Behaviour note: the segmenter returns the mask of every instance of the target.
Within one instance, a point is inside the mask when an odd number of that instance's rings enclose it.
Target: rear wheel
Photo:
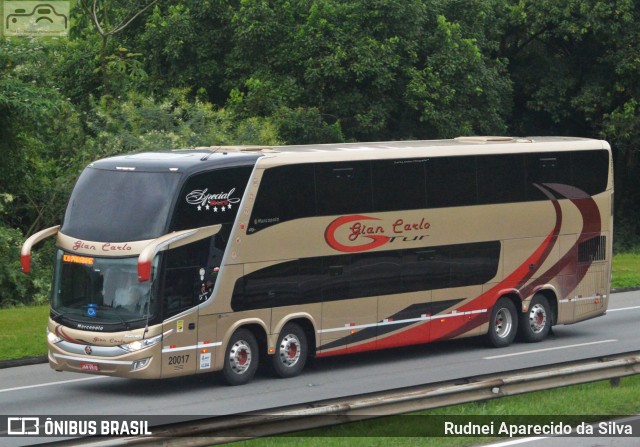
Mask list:
[[[300,374],[305,366],[308,354],[308,346],[306,334],[298,324],[294,323],[288,323],[283,328],[279,335],[275,353],[272,357],[272,369],[277,376],[284,378],[292,377]]]
[[[493,307],[489,323],[488,341],[490,345],[498,348],[507,346],[511,344],[515,338],[517,331],[518,324],[517,313],[515,306],[511,300],[505,297],[501,297]]]
[[[546,338],[550,330],[552,317],[548,300],[543,294],[536,294],[531,301],[528,312],[522,313],[520,317],[520,324],[519,328],[522,339],[528,342],[539,342]]]
[[[227,383],[231,385],[241,385],[249,382],[255,374],[259,360],[258,345],[255,337],[251,331],[242,328],[234,332],[226,348],[223,370],[223,375]]]

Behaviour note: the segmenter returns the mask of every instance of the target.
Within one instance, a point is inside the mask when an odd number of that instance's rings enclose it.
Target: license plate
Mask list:
[[[80,362],[80,366],[82,370],[91,371],[99,371],[99,365],[96,363],[84,362]]]

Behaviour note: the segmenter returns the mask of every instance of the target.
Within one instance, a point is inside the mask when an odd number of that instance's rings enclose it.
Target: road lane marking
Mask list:
[[[632,307],[620,308],[612,309],[608,309],[607,312],[611,312],[629,310],[640,309],[640,306],[634,306]]]
[[[605,340],[593,342],[563,346],[548,348],[533,350],[526,351],[494,356],[485,357],[482,359],[488,360],[508,357],[521,355],[525,355],[533,353],[545,352],[549,351],[579,347],[589,346],[591,345],[607,343],[615,342],[619,341],[616,339],[612,339],[608,340]]]
[[[53,382],[17,387],[4,389],[0,389],[0,393],[14,391],[44,387],[62,384],[78,382],[105,378],[108,376],[93,376],[91,377],[84,378]]]

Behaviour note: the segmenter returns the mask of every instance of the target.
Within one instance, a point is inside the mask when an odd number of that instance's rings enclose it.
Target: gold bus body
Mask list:
[[[542,186],[552,198],[540,201],[333,215],[290,220],[250,233],[251,217],[264,173],[275,167],[297,164],[369,160],[435,158],[440,156],[559,152],[577,150],[611,150],[605,141],[568,138],[539,138],[523,140],[462,139],[458,140],[366,143],[279,147],[268,148],[256,164],[243,197],[212,297],[199,305],[148,328],[115,333],[65,327],[50,319],[47,330],[60,338],[49,342],[49,359],[52,369],[135,378],[163,378],[222,370],[228,342],[237,328],[249,328],[259,338],[261,355],[273,355],[279,333],[287,322],[296,321],[306,329],[312,353],[319,357],[352,353],[487,334],[492,306],[504,295],[519,303],[518,310],[525,313],[534,294],[544,293],[553,304],[556,324],[569,324],[599,316],[606,313],[610,293],[613,181],[610,155],[606,190],[592,197],[555,184]],[[378,253],[472,243],[498,240],[500,253],[495,274],[484,283],[392,294],[360,296],[355,298],[234,311],[231,301],[237,281],[265,268],[312,257],[326,257],[366,252]],[[120,345],[164,334],[160,343],[136,352],[121,352]],[[578,246],[598,237],[600,257],[578,260]],[[67,252],[91,255],[91,250],[74,250],[77,241],[59,232],[56,245]],[[129,243],[133,254],[140,254],[149,241]],[[434,312],[406,313],[419,302]],[[380,255],[381,272],[387,259]]]

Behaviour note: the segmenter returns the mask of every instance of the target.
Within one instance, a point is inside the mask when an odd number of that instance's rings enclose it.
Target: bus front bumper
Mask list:
[[[50,367],[57,371],[65,371],[90,374],[142,379],[156,379],[161,377],[161,363],[157,361],[160,357],[160,345],[153,346],[136,352],[128,352],[118,356],[103,356],[98,352],[94,354],[96,347],[87,345],[83,349],[90,352],[83,354],[68,351],[59,343],[55,344],[49,343],[48,359]]]

